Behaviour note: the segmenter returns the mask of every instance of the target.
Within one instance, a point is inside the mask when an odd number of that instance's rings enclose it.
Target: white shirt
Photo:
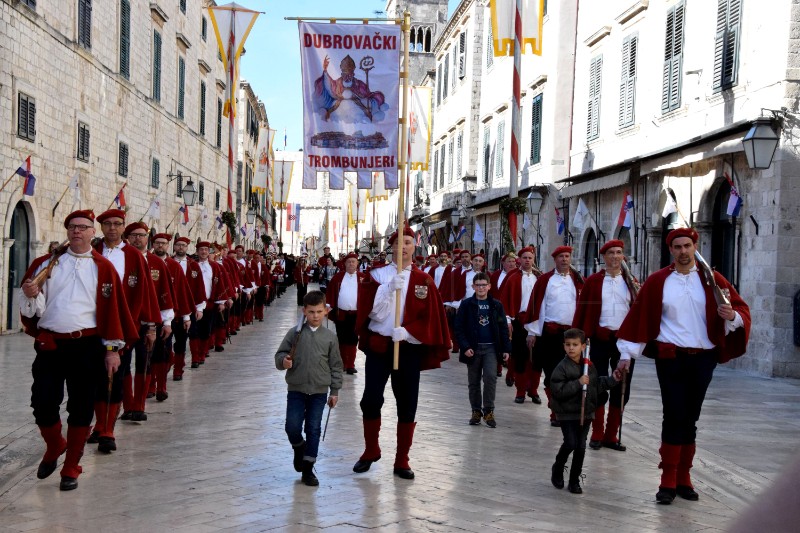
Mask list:
[[[508,273],[504,270],[502,270],[498,276],[497,289],[499,289],[507,274]]]
[[[178,262],[185,275],[187,274],[188,270],[188,261],[186,255],[181,259],[176,255],[173,259]],[[195,306],[197,311],[201,311],[205,310],[206,306],[206,302],[204,301]],[[207,294],[207,299],[209,296]]]
[[[465,277],[466,289],[464,299],[471,297],[475,294],[474,288],[472,286],[473,279],[476,273],[478,273],[471,269],[466,272]],[[460,307],[460,304],[463,299],[459,301],[448,302],[444,305],[448,305],[457,309]]]
[[[574,283],[569,273],[563,275],[557,272],[549,280],[537,321],[524,325],[530,335],[541,336],[545,322],[552,322],[563,325],[571,325],[574,316],[576,305],[576,292]]]
[[[345,272],[344,276],[342,280],[339,292],[337,305],[339,310],[350,311],[357,311],[357,302],[358,280],[356,273],[350,274]]]
[[[528,273],[521,269],[522,278],[521,279],[521,302],[519,312],[522,313],[526,312],[527,310],[532,292],[537,279],[533,272]]]
[[[96,328],[98,270],[90,251],[83,254],[76,254],[69,250],[58,259],[58,264],[51,270],[51,277],[47,280],[36,298],[27,298],[21,290],[19,299],[20,311],[23,316],[31,318],[35,316],[40,316],[38,328],[60,333],[68,333],[90,328]],[[125,344],[123,339],[103,339],[103,344],[122,348]],[[34,273],[40,272],[49,265],[49,260],[43,263]]]
[[[125,255],[122,249],[127,245],[123,241],[113,248],[109,248],[103,240],[103,245],[102,254],[105,258],[109,259],[114,266],[120,278],[121,282],[125,282],[124,278],[125,272]]]
[[[714,345],[707,336],[706,300],[701,278],[695,266],[687,275],[674,271],[666,278],[663,289],[660,331],[656,341],[670,343],[683,348],[698,348],[706,350],[713,349]],[[617,344],[622,360],[640,357],[647,343],[637,343],[618,339]],[[725,335],[743,325],[743,320],[737,311],[733,321],[725,321]]]
[[[390,265],[370,271],[370,275],[381,284],[376,293],[372,310],[369,314],[371,321],[368,329],[383,336],[391,337],[395,326],[395,314],[396,306],[395,302],[396,290],[391,290],[388,283],[397,275],[397,266],[392,263]],[[404,283],[401,293],[400,316],[403,317],[406,298],[410,280],[410,266],[403,270]],[[407,342],[413,344],[420,344],[422,343],[409,334]],[[402,324],[402,317],[400,323]]]
[[[631,300],[629,291],[622,275],[612,276],[607,272],[603,279],[602,292],[602,302],[599,322],[599,326],[615,331],[619,329],[630,308]]]
[[[447,267],[445,266],[440,265],[434,272],[434,283],[438,289],[441,283],[444,271]]]

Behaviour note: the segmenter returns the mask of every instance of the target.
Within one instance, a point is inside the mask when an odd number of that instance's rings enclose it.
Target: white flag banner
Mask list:
[[[481,243],[485,242],[485,238],[484,233],[480,225],[476,219],[475,224],[473,239],[471,239],[475,242],[481,242]]]
[[[207,230],[210,228],[211,222],[210,216],[207,208],[203,206],[200,216],[200,228],[203,230]]]
[[[585,228],[587,224],[590,219],[590,213],[587,207],[582,198],[580,198],[578,204],[573,221],[573,226],[581,230]]]
[[[80,204],[81,200],[81,193],[79,183],[79,172],[77,169],[68,186],[73,193],[73,207]]]
[[[429,170],[429,160],[430,138],[432,114],[431,110],[432,104],[432,87],[413,86],[411,94],[411,109],[409,118],[410,170]]]
[[[490,6],[494,56],[514,56],[514,42],[516,7],[517,0],[490,0]],[[520,14],[522,25],[522,53],[526,53],[526,45],[530,44],[532,52],[537,55],[542,55],[542,35],[544,0],[521,0],[521,10]]]
[[[366,205],[366,190],[357,188],[357,187],[351,185],[349,188],[349,201],[350,217],[349,224],[352,226],[357,223],[362,223],[365,221]]]
[[[280,209],[284,209],[288,198],[293,169],[294,161],[288,160],[274,160],[274,176],[272,188],[273,193],[272,198],[274,207]]]
[[[383,172],[372,172],[372,184],[371,188],[368,192],[368,201],[387,200],[389,197],[388,192],[384,186]]]
[[[531,223],[530,215],[527,212],[523,214],[523,218],[522,227],[526,231],[531,229],[532,224]]]
[[[666,218],[672,214],[678,212],[677,206],[674,200],[668,192],[666,195],[666,200],[664,208],[662,214],[662,218]]]
[[[327,171],[331,180],[338,179],[346,171],[366,172],[385,171],[386,188],[397,188],[397,153],[399,126],[399,57],[401,45],[401,29],[399,25],[335,24],[299,22],[304,110],[304,149],[303,188],[317,188],[317,172]]]
[[[269,180],[269,172],[271,164],[270,157],[272,145],[272,141],[276,131],[261,126],[259,130],[257,153],[257,161],[256,170],[252,181],[251,190],[260,194],[267,191]]]
[[[152,201],[144,217],[150,217],[153,219],[159,219],[161,215],[160,210],[160,202],[156,196]]]

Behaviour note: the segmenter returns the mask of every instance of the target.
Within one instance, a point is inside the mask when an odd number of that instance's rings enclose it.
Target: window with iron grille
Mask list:
[[[618,126],[623,127],[633,125],[635,121],[635,92],[637,73],[638,34],[634,34],[627,37],[623,40],[622,53],[622,66],[620,90],[619,115]]]
[[[160,33],[154,30],[153,37],[153,79],[152,98],[156,101],[160,101],[161,91],[161,47],[162,41]]]
[[[433,178],[432,183],[433,187],[433,191],[438,191],[438,167],[439,153],[436,148],[434,152],[433,173]]]
[[[488,29],[487,34],[487,46],[486,65],[487,71],[493,64],[494,53],[493,46],[493,31],[491,23],[487,25]]]
[[[532,99],[532,119],[531,142],[531,147],[530,160],[531,164],[537,164],[541,162],[541,150],[542,128],[543,94],[539,94]]]
[[[199,131],[201,135],[205,135],[206,109],[206,86],[205,82],[201,81],[200,86],[200,118]]]
[[[483,183],[488,185],[490,178],[491,152],[490,139],[490,127],[488,124],[484,126],[484,134],[482,156],[483,154]]]
[[[204,205],[204,191],[205,187],[203,182],[200,182],[198,186],[198,201],[200,205]]]
[[[503,120],[498,124],[497,133],[495,153],[495,174],[494,178],[500,178],[503,176],[504,156],[504,139],[505,121]]]
[[[680,2],[667,11],[665,38],[665,46],[662,81],[662,99],[661,106],[663,114],[681,107],[682,69],[682,61],[684,41],[685,7],[685,2]]]
[[[125,177],[128,176],[128,169],[129,147],[127,143],[120,142],[118,149],[118,174]]]
[[[600,109],[601,87],[602,61],[602,54],[591,59],[590,63],[588,101],[587,126],[587,132],[586,137],[587,141],[593,140],[599,137],[599,121]]]
[[[726,90],[737,84],[739,45],[741,30],[741,0],[718,0],[716,34],[714,56],[713,83],[712,87],[716,90]]]
[[[461,32],[459,36],[458,53],[458,75],[459,79],[464,79],[466,72],[466,65],[467,43],[467,30]]]
[[[36,127],[36,117],[35,119],[36,108],[35,99],[19,91],[18,96],[18,108],[17,112],[18,124],[17,135],[21,138],[32,142],[35,141]]]
[[[20,4],[21,3],[25,5],[31,9],[35,10],[36,6],[36,0],[20,0]]]
[[[77,143],[77,151],[76,158],[87,163],[90,155],[90,134],[89,125],[83,122],[78,122]]]
[[[150,186],[153,188],[158,189],[160,184],[160,161],[153,157],[151,167],[151,181]]]
[[[206,42],[207,40],[207,21],[206,17],[202,17],[201,28],[201,36],[203,41]]]
[[[180,0],[180,11],[184,14],[186,14],[186,0]]]
[[[462,177],[462,169],[463,147],[463,131],[458,133],[456,145],[457,146],[456,155],[456,178],[459,179]]]
[[[222,100],[218,97],[217,108],[217,117],[216,140],[216,145],[219,149],[221,147],[222,137],[222,125],[223,107]]]
[[[215,192],[215,210],[219,210],[220,208],[220,203],[221,197],[219,189],[218,188]]]
[[[178,92],[177,115],[179,119],[184,119],[185,90],[185,61],[183,57],[179,57],[178,62]]]
[[[130,5],[130,0],[120,0],[120,31],[119,70],[121,75],[127,79],[130,77],[130,24],[131,20]]]
[[[92,12],[91,0],[78,0],[78,19],[77,23],[78,29],[78,44],[87,49],[91,49],[91,10]]]

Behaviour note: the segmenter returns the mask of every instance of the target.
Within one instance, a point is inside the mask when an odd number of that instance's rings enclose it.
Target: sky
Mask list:
[[[240,78],[249,82],[265,106],[271,128],[277,130],[274,147],[283,150],[284,127],[287,135],[287,149],[294,151],[301,149],[303,124],[299,39],[296,21],[286,21],[284,17],[363,17],[372,18],[385,16],[382,12],[385,6],[385,0],[235,0],[238,5],[264,12],[258,18],[245,44],[246,52],[240,62]],[[450,13],[458,5],[458,0],[449,0]],[[218,0],[218,5],[226,4],[227,0]],[[374,11],[382,11],[379,16]]]

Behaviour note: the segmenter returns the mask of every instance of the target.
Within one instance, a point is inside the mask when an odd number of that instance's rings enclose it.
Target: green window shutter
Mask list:
[[[595,139],[599,137],[599,126],[600,104],[601,90],[602,68],[602,54],[591,59],[590,63],[589,84],[588,112],[587,117],[587,141]]]
[[[128,164],[129,148],[126,143],[120,142],[118,149],[118,175],[125,177],[128,175]]]
[[[531,164],[537,164],[541,162],[541,143],[542,121],[543,95],[540,94],[533,98],[532,105],[532,122],[531,145],[531,154],[530,156]]]
[[[622,55],[622,64],[620,90],[619,110],[618,123],[619,127],[625,127],[634,124],[635,118],[635,89],[637,73],[637,65],[638,35],[634,34],[627,37],[623,40]]]
[[[216,145],[219,149],[221,147],[222,137],[222,125],[223,107],[222,100],[218,97],[217,114],[217,120],[216,141]]]
[[[92,12],[91,0],[79,0],[78,5],[78,41],[79,45],[87,49],[91,49],[91,10]]]
[[[151,178],[151,187],[157,189],[159,188],[160,182],[160,161],[154,158],[152,161]]]
[[[439,154],[438,150],[434,150],[433,174],[433,178],[432,182],[433,186],[433,191],[438,191],[438,166]]]
[[[504,144],[505,122],[504,120],[498,124],[495,151],[495,174],[494,178],[501,178],[503,175]]]
[[[714,57],[713,83],[712,87],[716,90],[724,90],[736,85],[738,76],[738,54],[741,29],[741,0],[718,0],[717,22]]]
[[[199,129],[201,135],[205,135],[206,131],[205,127],[206,117],[206,83],[201,81],[200,88],[200,125]]]
[[[685,15],[685,2],[680,2],[668,10],[665,37],[665,49],[662,79],[662,98],[661,105],[663,114],[681,107],[682,80],[682,60],[684,41]]]
[[[120,0],[120,74],[126,78],[130,78],[130,0]]]
[[[179,119],[184,119],[185,99],[185,60],[181,57],[179,57],[178,62],[178,100],[177,115]]]
[[[483,180],[484,184],[488,184],[490,175],[491,152],[490,143],[490,129],[487,124],[484,128],[483,151]]]
[[[493,30],[490,21],[487,25],[488,29],[487,34],[487,46],[486,65],[487,71],[493,64],[493,57],[494,59],[493,50]]]
[[[154,30],[153,39],[153,92],[152,96],[155,101],[160,101],[161,93],[161,45],[162,41],[160,33]]]

